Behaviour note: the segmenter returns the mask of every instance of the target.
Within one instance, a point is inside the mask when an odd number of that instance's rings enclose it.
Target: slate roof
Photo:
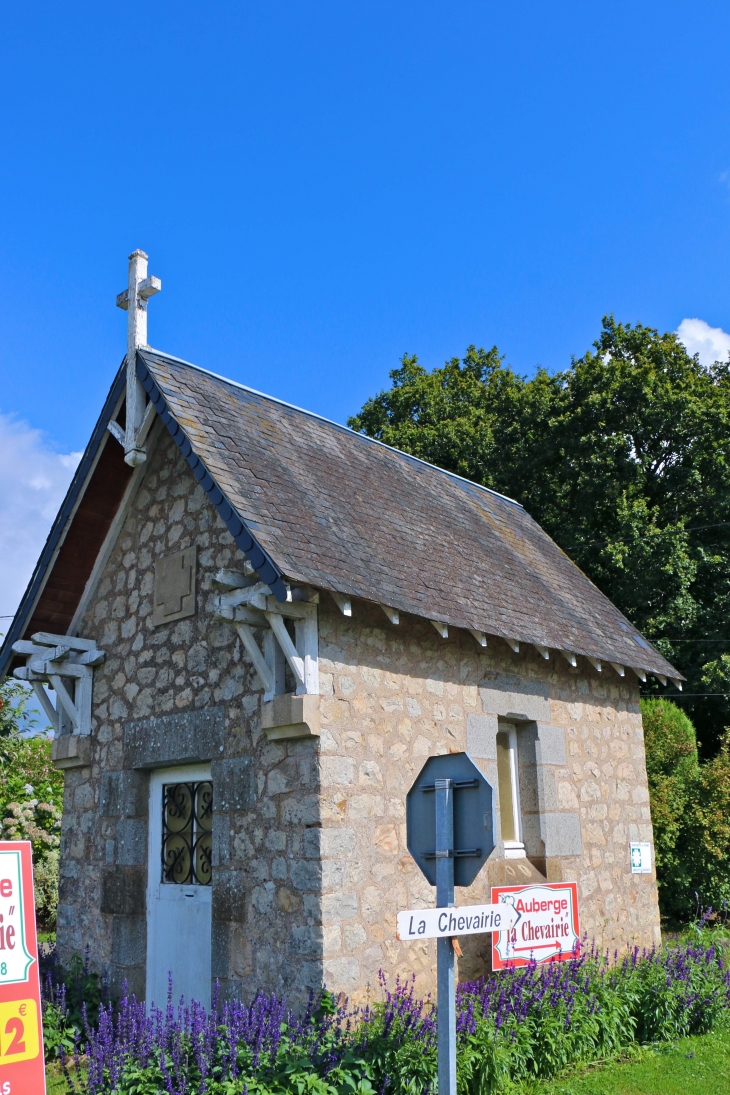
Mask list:
[[[144,350],[138,357],[137,372],[179,447],[233,531],[239,543],[254,544],[249,555],[260,575],[281,598],[284,578],[364,599],[455,626],[586,655],[678,679],[682,676],[656,651],[535,522],[520,504],[341,426],[157,351]]]

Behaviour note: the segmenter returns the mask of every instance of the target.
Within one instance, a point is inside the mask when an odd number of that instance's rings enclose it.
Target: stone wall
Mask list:
[[[163,763],[212,760],[214,785],[213,856],[213,977],[221,980],[224,994],[242,995],[259,984],[287,996],[303,995],[322,979],[318,849],[319,802],[317,740],[268,743],[259,726],[261,694],[258,680],[233,628],[215,621],[210,611],[211,577],[220,567],[243,568],[244,559],[167,435],[163,435],[80,627],[80,635],[95,638],[108,657],[95,671],[90,767],[66,769],[58,940],[62,961],[88,947],[94,967],[107,972],[113,992],[126,980],[133,992],[145,995],[148,770]],[[197,614],[169,625],[152,626],[152,598],[155,560],[190,546],[197,546]]]
[[[376,994],[378,972],[416,974],[419,992],[434,988],[435,944],[401,945],[394,935],[398,909],[431,905],[435,897],[406,851],[404,796],[429,754],[467,749],[497,789],[495,739],[500,717],[518,723],[531,860],[504,860],[500,844],[473,886],[456,894],[459,902],[489,900],[489,886],[543,877],[579,881],[582,927],[603,945],[650,944],[659,937],[655,876],[630,874],[628,840],[651,838],[637,682],[606,669],[600,676],[583,661],[577,671],[555,654],[546,662],[530,647],[517,654],[496,638],[482,651],[468,632],[456,631],[444,641],[428,621],[407,617],[394,627],[378,607],[354,601],[352,618],[343,617],[327,593],[320,595],[320,738],[269,742],[260,727],[261,687],[234,630],[211,616],[212,576],[219,567],[241,568],[244,560],[167,435],[159,443],[79,631],[95,639],[108,658],[95,672],[90,766],[66,770],[58,941],[62,959],[89,946],[94,966],[107,971],[114,992],[126,979],[134,992],[144,995],[148,773],[151,766],[178,760],[211,760],[214,780],[213,977],[220,979],[224,994],[250,997],[259,986],[298,1001],[323,982],[360,1000]],[[191,546],[197,548],[197,609],[195,615],[159,627],[152,624],[154,561]],[[489,936],[464,939],[460,977],[473,977],[489,967]]]
[[[602,946],[651,945],[660,939],[655,877],[630,874],[629,839],[652,840],[637,679],[618,677],[610,667],[600,674],[586,665],[573,670],[561,656],[552,654],[548,663],[528,646],[515,655],[504,641],[490,638],[487,650],[479,648],[469,633],[457,631],[444,641],[428,621],[410,618],[393,627],[380,609],[356,602],[352,618],[344,618],[323,596],[320,611],[321,750],[324,968],[327,984],[361,998],[376,990],[378,969],[406,977],[415,971],[419,993],[434,989],[436,943],[400,944],[394,935],[397,910],[432,906],[435,896],[406,850],[405,795],[428,756],[466,749],[492,783],[497,801],[497,848],[472,886],[457,890],[457,904],[489,901],[491,885],[516,884],[541,878],[579,882],[581,927]],[[495,739],[500,715],[518,724],[523,775],[532,752],[539,822],[529,860],[504,860],[500,834]],[[461,979],[477,976],[490,968],[489,936],[462,939]]]

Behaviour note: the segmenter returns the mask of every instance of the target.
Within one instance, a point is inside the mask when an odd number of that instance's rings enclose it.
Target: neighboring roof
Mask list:
[[[274,589],[280,577],[367,600],[455,626],[578,653],[679,679],[681,675],[655,650],[516,502],[351,430],[157,351],[144,350],[138,357],[138,374],[179,447],[216,502],[244,523],[243,537],[255,537]]]

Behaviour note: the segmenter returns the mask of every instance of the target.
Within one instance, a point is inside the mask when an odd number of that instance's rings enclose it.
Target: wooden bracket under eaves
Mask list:
[[[307,586],[289,588],[287,602],[280,602],[272,595],[268,586],[250,574],[227,570],[216,573],[214,584],[220,592],[214,595],[212,608],[215,615],[233,625],[239,636],[263,685],[265,703],[285,692],[285,665],[289,666],[296,684],[296,695],[319,695],[317,606],[319,594]],[[258,629],[264,630],[263,651],[259,645],[253,632]],[[291,621],[292,635],[286,621]]]
[[[91,734],[91,719],[93,668],[104,660],[105,652],[98,649],[95,640],[40,632],[33,635],[31,641],[20,640],[13,644],[13,652],[26,656],[26,664],[14,670],[14,678],[30,683],[57,737],[68,733],[85,737]],[[45,691],[44,684],[56,692],[57,701],[54,707]]]

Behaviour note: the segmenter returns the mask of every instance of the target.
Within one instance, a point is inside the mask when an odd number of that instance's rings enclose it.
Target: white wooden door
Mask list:
[[[147,908],[147,946],[146,1001],[148,1007],[153,1003],[164,1009],[167,1001],[169,976],[173,983],[173,1003],[177,1005],[182,994],[187,1002],[194,1000],[209,1008],[211,992],[211,895],[212,788],[209,766],[198,765],[160,770],[152,773],[150,783]]]

